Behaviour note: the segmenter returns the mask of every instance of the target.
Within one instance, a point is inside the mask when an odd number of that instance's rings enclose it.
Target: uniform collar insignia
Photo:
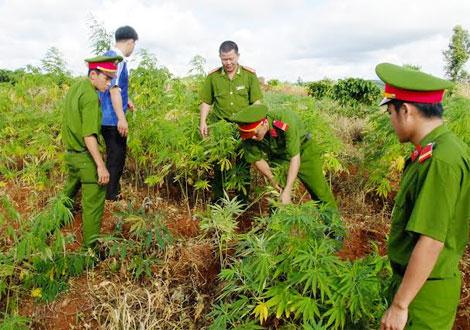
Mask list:
[[[288,127],[289,126],[285,123],[279,120],[273,120],[273,126],[283,131],[287,131]]]
[[[277,138],[278,136],[278,134],[274,128],[271,128],[270,131],[270,136],[273,138]]]
[[[421,145],[417,145],[414,151],[412,152],[410,157],[412,162],[414,162],[417,158],[419,163],[423,163],[426,160],[432,157],[432,155],[433,149],[435,145],[434,143],[430,143],[425,146],[421,148]]]

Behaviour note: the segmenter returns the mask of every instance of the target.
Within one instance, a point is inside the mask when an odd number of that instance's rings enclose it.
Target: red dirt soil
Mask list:
[[[56,301],[49,304],[37,303],[31,298],[27,298],[20,307],[20,314],[31,317],[36,322],[32,325],[32,329],[75,329],[84,328],[83,319],[80,323],[80,316],[88,312],[92,307],[86,293],[90,289],[86,275],[71,280],[71,289],[58,297]],[[217,253],[209,243],[200,242],[192,244],[182,243],[168,261],[168,267],[172,281],[184,283],[190,277],[199,289],[210,294],[215,290],[217,283],[216,279],[220,269]],[[348,210],[342,210],[349,228],[343,247],[338,254],[341,258],[353,260],[364,256],[371,252],[371,242],[377,242],[380,254],[386,254],[385,241],[385,233],[365,225],[358,225],[358,214],[347,214]],[[200,233],[199,222],[188,216],[185,208],[167,203],[158,206],[159,210],[165,210],[168,228],[174,236],[188,239],[195,237]],[[6,188],[10,199],[17,205],[29,205],[24,208],[18,208],[21,214],[25,216],[32,213],[34,208],[45,205],[45,200],[38,201],[36,205],[32,205],[28,197],[32,192],[30,188],[18,187],[8,184]],[[470,295],[467,284],[463,289],[461,302],[454,330],[470,329],[469,311]],[[78,239],[66,248],[73,250],[78,249],[81,241],[81,214],[79,210],[74,216],[72,223],[63,229],[63,233],[73,233]],[[109,233],[113,231],[118,220],[113,214],[114,206],[106,206],[101,229],[103,233]],[[245,232],[251,228],[253,216],[258,216],[256,211],[246,213],[239,218],[239,232]],[[465,283],[470,283],[470,269],[463,269]],[[465,259],[469,260],[470,250],[468,248]],[[376,204],[371,209],[378,209]],[[377,221],[376,225],[382,225]],[[94,328],[93,324],[88,327]]]

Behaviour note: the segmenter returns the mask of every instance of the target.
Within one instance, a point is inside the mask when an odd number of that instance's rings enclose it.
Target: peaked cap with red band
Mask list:
[[[96,56],[96,57],[85,59],[88,64],[89,70],[98,70],[111,77],[114,77],[117,71],[117,67],[118,63],[124,59],[120,56]]]
[[[267,121],[266,116],[268,109],[265,105],[259,104],[255,104],[247,107],[232,115],[230,120],[238,124],[241,139],[246,139],[250,138],[255,135],[255,130],[261,125]]]
[[[384,99],[381,101],[380,106],[387,104],[394,99],[417,103],[438,103],[442,102],[445,89],[452,87],[454,83],[414,69],[403,67],[388,63],[382,63],[376,66],[376,72],[378,76],[385,84]]]

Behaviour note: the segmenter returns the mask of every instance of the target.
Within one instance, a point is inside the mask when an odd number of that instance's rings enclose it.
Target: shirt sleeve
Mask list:
[[[203,102],[210,105],[213,103],[214,99],[214,93],[211,75],[207,76],[202,87],[200,91],[200,96],[201,102]]]
[[[100,109],[97,94],[93,97],[83,95],[80,100],[81,117],[82,125],[82,137],[94,135],[98,136],[100,133],[101,119],[100,115],[101,110]]]
[[[119,87],[119,79],[123,70],[124,66],[124,61],[122,61],[118,63],[116,77],[112,79],[111,84],[112,87]]]
[[[264,153],[254,141],[243,141],[242,144],[244,155],[245,160],[249,163],[253,163],[262,159],[264,159]]]
[[[262,94],[259,81],[255,73],[251,77],[250,83],[249,94],[249,98],[250,104],[252,104],[257,101],[262,99]]]
[[[445,242],[449,226],[451,225],[454,214],[455,206],[457,202],[460,183],[458,172],[449,164],[433,158],[429,169],[412,211],[410,218],[406,227],[406,230],[430,237],[441,242]]]
[[[117,70],[116,77],[112,79],[110,86],[110,88],[117,86],[119,86],[119,77],[123,69],[124,63],[124,61],[120,61],[117,66]],[[113,50],[108,50],[102,55],[107,56],[111,56],[109,57],[117,56],[117,52]]]
[[[286,152],[289,158],[293,157],[300,153],[301,138],[300,133],[300,129],[298,121],[294,116],[289,116],[285,122],[288,126],[288,128],[285,132],[286,140]]]

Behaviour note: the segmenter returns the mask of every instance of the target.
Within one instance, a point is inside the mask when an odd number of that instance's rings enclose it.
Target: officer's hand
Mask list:
[[[201,122],[200,124],[200,128],[199,128],[201,136],[204,138],[206,138],[208,135],[208,127],[206,122]]]
[[[392,304],[382,317],[380,330],[403,330],[406,325],[408,317],[408,310],[400,307],[394,304]]]
[[[98,180],[98,184],[103,185],[107,184],[109,182],[109,178],[110,176],[106,166],[100,166],[102,167],[97,167]]]
[[[122,120],[118,120],[117,128],[119,133],[122,137],[127,137],[128,133],[128,124],[126,119],[124,117]]]
[[[291,203],[291,192],[286,190],[284,190],[281,192],[280,199],[281,203],[285,205]]]
[[[134,112],[135,110],[135,108],[133,102],[130,100],[128,100],[127,109],[128,107],[129,111]]]

